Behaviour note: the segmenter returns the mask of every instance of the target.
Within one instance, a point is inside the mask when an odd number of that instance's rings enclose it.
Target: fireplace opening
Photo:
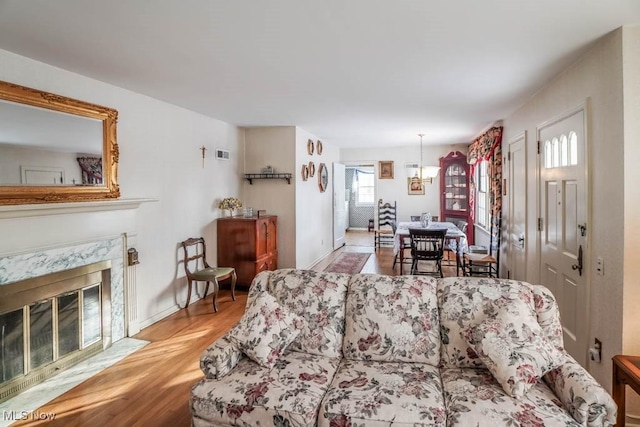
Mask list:
[[[111,345],[110,280],[111,261],[104,261],[35,278],[0,286],[0,402],[8,399],[24,390],[101,351]]]

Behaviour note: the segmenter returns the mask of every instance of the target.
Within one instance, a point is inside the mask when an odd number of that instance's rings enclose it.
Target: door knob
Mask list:
[[[578,253],[578,257],[577,259],[578,263],[571,266],[573,267],[570,267],[574,270],[578,270],[580,276],[582,275],[583,265],[583,252],[582,245],[580,245],[579,248]]]

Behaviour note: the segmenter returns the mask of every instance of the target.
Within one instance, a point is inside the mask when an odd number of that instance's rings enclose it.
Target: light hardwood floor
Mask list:
[[[31,418],[12,425],[83,426],[190,426],[189,394],[191,386],[203,376],[199,366],[199,358],[204,349],[228,330],[241,318],[246,302],[246,292],[236,291],[237,301],[232,301],[229,290],[222,289],[218,298],[219,312],[213,314],[210,296],[156,323],[137,334],[135,338],[151,341],[148,345],[36,410],[37,413],[55,413],[54,421],[36,421]],[[383,248],[373,251],[373,232],[348,232],[347,241],[348,245],[334,252],[312,268],[321,271],[342,252],[348,251],[373,253],[361,272],[395,275],[398,269],[392,270],[393,254],[392,248]],[[455,275],[455,268],[446,267],[445,276]]]

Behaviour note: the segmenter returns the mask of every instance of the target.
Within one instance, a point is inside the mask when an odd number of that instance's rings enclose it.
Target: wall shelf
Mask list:
[[[253,173],[251,174],[244,174],[244,178],[249,181],[250,185],[252,185],[254,179],[282,179],[286,180],[289,185],[291,183],[292,173]]]

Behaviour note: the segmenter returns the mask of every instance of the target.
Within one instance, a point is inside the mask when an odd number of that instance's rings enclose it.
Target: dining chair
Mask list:
[[[398,241],[398,251],[395,255],[392,267],[395,270],[396,265],[399,261],[400,265],[400,275],[403,275],[403,265],[412,263],[411,255],[407,256],[407,250],[411,250],[410,235],[397,235]],[[394,223],[394,236],[396,233],[397,228]]]
[[[442,267],[442,262],[445,240],[447,229],[422,229],[410,228],[409,230],[411,249],[411,255],[412,261],[411,274],[439,274],[440,277],[444,277]],[[423,271],[417,270],[421,261],[429,261],[435,263],[436,271]]]
[[[460,250],[458,243],[452,240],[447,239],[445,246],[444,264],[451,267],[455,266],[457,272],[461,266],[462,260],[459,261],[458,253],[456,251]],[[463,232],[466,237],[468,226],[468,222],[462,220],[458,220],[454,222],[454,223],[459,230]]]
[[[501,219],[499,216],[496,220],[493,216],[491,219],[492,228],[495,228],[496,235],[492,237],[492,242],[489,243],[488,248],[480,246],[469,246],[469,252],[463,255],[462,260],[463,275],[468,276],[479,276],[498,277],[499,269],[499,251],[501,235]],[[493,242],[494,238],[497,241]]]
[[[477,276],[498,277],[498,261],[496,257],[494,257],[490,250],[484,248],[480,249],[476,247],[470,246],[470,252],[463,254],[463,272],[464,276]]]
[[[374,250],[378,249],[382,246],[393,245],[395,237],[395,232],[392,225],[396,223],[397,219],[396,212],[396,202],[394,201],[393,205],[389,203],[383,203],[381,199],[378,206],[378,226],[374,231]]]
[[[213,291],[213,306],[214,312],[218,312],[217,303],[217,297],[219,289],[219,281],[229,279],[231,279],[231,288],[232,300],[235,301],[235,288],[237,277],[234,267],[213,267],[209,266],[206,260],[206,245],[203,237],[191,238],[181,242],[184,254],[183,262],[188,284],[188,293],[185,308],[189,306],[192,290],[193,282],[201,281],[206,282],[206,287],[203,296],[205,298],[209,288],[209,283],[212,282],[214,286]]]

